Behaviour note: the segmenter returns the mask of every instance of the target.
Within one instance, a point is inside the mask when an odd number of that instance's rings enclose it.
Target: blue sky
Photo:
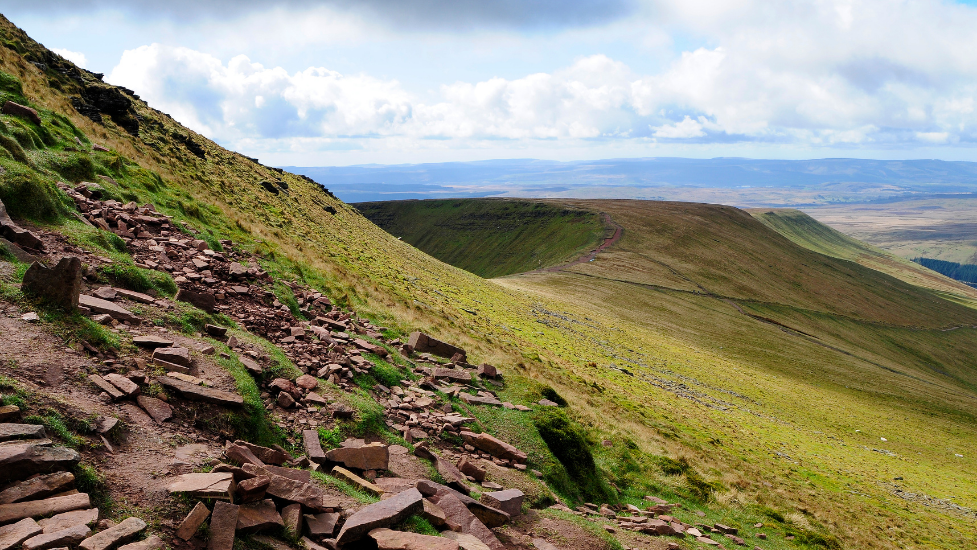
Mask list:
[[[344,0],[265,2],[238,0],[147,2],[7,0],[3,13],[36,39],[116,83],[131,88],[156,107],[225,146],[277,165],[332,165],[524,158],[564,160],[660,156],[786,158],[844,157],[977,160],[977,1],[929,0],[607,0],[600,2],[573,0]]]

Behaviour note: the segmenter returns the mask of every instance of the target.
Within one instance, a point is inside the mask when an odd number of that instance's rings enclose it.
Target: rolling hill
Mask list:
[[[548,487],[571,506],[595,494],[614,506],[648,505],[645,495],[657,494],[684,505],[672,511],[684,521],[732,524],[760,548],[961,548],[976,538],[977,489],[974,485],[977,395],[977,312],[877,270],[801,247],[740,209],[724,206],[636,201],[544,201],[542,227],[554,230],[559,246],[545,248],[556,263],[593,240],[598,211],[624,227],[623,237],[593,260],[559,270],[519,274],[488,280],[443,262],[390,235],[311,180],[255,162],[181,126],[128,91],[108,85],[39,45],[6,20],[0,20],[0,93],[39,110],[40,125],[5,113],[0,131],[0,198],[19,222],[48,232],[93,235],[80,246],[142,274],[106,233],[81,225],[72,202],[56,184],[100,181],[113,201],[153,204],[184,231],[216,244],[229,239],[269,274],[264,290],[288,301],[283,285],[299,283],[364,316],[394,339],[419,329],[467,349],[469,363],[491,362],[503,370],[504,384],[491,387],[502,401],[531,404],[546,396],[564,399],[566,423],[552,427],[545,412],[470,406],[455,397],[451,406],[478,419],[481,428],[528,451]],[[480,253],[514,270],[523,260],[504,254],[514,245],[530,252],[544,245],[500,235]],[[664,540],[622,530],[608,548],[663,546]],[[602,521],[539,509],[526,517],[573,521],[605,534]],[[565,452],[568,445],[595,459],[592,477],[581,480]],[[22,304],[11,286],[27,267],[4,269],[3,301],[14,311]],[[193,336],[201,312],[188,311],[166,328]],[[380,421],[366,434],[374,439],[396,436]],[[500,202],[458,206],[469,216]],[[502,203],[516,212],[537,211],[536,204]],[[751,535],[755,523],[765,523],[766,541]],[[4,361],[4,376],[18,377],[17,364]],[[286,432],[280,442],[290,446],[301,434]],[[439,234],[457,244],[457,227]],[[57,336],[75,344],[79,335],[65,331]],[[506,233],[521,231],[512,219]],[[702,547],[687,537],[682,545]]]

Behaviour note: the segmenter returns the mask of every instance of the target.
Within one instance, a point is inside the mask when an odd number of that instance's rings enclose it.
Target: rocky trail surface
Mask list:
[[[678,548],[688,542],[715,547],[747,544],[735,528],[694,523],[694,512],[649,495],[645,507],[589,504],[570,510],[527,465],[527,453],[493,436],[469,412],[471,407],[502,407],[527,413],[555,402],[511,403],[500,400],[495,389],[505,387],[505,376],[492,364],[470,365],[464,350],[416,331],[406,342],[385,336],[387,330],[333,304],[328,297],[295,283],[285,283],[291,295],[286,297],[254,256],[222,240],[220,252],[152,207],[100,199],[100,184],[61,185],[75,202],[82,222],[118,236],[136,267],[170,274],[177,287],[174,298],[104,284],[104,273],[116,273],[121,261],[99,255],[65,235],[38,228],[26,229],[2,215],[3,245],[21,261],[32,263],[19,289],[34,301],[1,301],[0,393],[18,397],[0,409],[0,550],[72,548],[87,550],[154,550],[165,548],[233,550],[237,538],[272,548],[488,549],[519,548]],[[83,314],[121,342],[115,347],[65,337],[45,308],[25,309],[43,302]],[[370,413],[400,437],[394,442],[369,429],[359,437],[338,437],[342,426],[369,420]],[[267,422],[282,435],[282,446],[243,440],[236,433],[260,435],[259,424]],[[188,328],[178,320],[206,314],[211,323]],[[363,388],[359,377],[373,374],[386,382]],[[605,532],[602,539],[584,524]]]

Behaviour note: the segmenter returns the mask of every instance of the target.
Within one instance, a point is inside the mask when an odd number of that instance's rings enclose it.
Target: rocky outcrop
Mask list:
[[[78,306],[82,280],[81,273],[82,265],[80,259],[76,257],[63,257],[55,267],[48,268],[38,262],[33,263],[24,276],[22,289],[25,294],[34,296],[69,311],[74,311]]]

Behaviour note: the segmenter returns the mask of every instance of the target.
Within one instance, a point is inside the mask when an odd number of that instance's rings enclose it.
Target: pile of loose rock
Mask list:
[[[90,496],[75,489],[75,476],[70,472],[80,460],[80,455],[72,449],[53,445],[41,425],[4,422],[0,424],[0,550],[37,550],[77,548],[84,550],[158,550],[164,546],[160,537],[152,536],[140,541],[124,544],[139,536],[148,525],[139,518],[131,517],[117,524],[109,520],[99,520],[99,508],[93,508]],[[20,412],[16,406],[0,407],[0,421],[15,418]]]

